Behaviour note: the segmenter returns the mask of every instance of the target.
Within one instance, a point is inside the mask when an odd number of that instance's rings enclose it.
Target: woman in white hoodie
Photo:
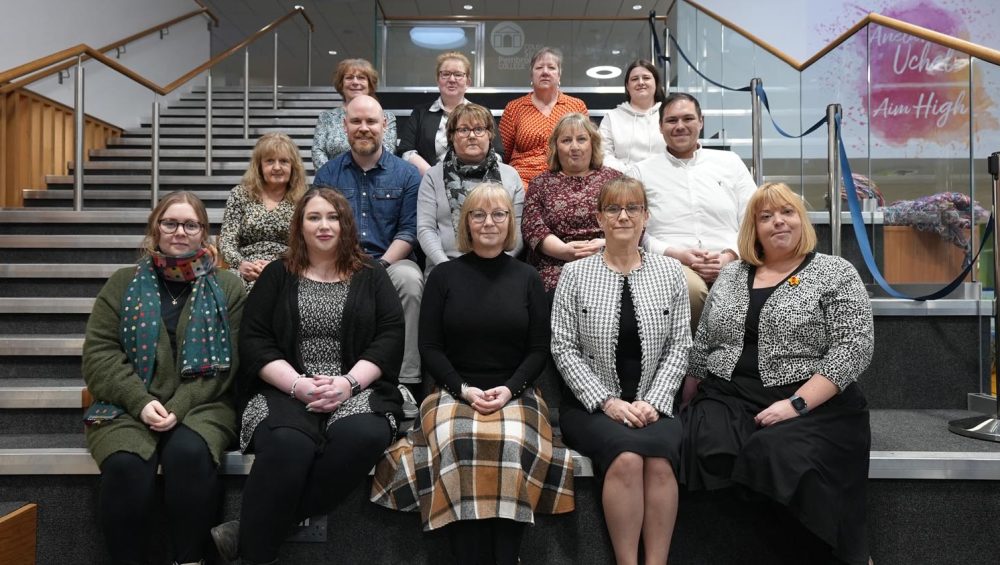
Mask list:
[[[608,113],[601,122],[600,130],[603,140],[604,164],[625,172],[631,165],[665,151],[665,143],[659,127],[658,111],[665,95],[659,74],[654,64],[647,60],[639,59],[629,65],[624,81],[627,100]]]

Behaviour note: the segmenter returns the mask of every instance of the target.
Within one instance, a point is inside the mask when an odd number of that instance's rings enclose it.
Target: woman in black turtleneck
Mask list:
[[[437,389],[422,402],[419,427],[389,449],[389,456],[377,466],[372,500],[391,508],[420,511],[425,532],[445,526],[458,563],[480,563],[480,553],[492,552],[491,561],[499,564],[516,563],[525,523],[533,523],[534,513],[561,513],[573,510],[572,461],[567,450],[552,438],[547,406],[533,384],[546,367],[550,337],[548,303],[537,271],[503,253],[514,246],[513,207],[505,187],[487,182],[470,191],[462,207],[456,235],[463,256],[437,266],[427,278],[421,308],[419,343],[424,371],[436,381]]]

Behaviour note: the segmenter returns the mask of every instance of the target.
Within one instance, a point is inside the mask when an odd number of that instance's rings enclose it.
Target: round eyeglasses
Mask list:
[[[168,234],[172,234],[176,232],[179,226],[183,226],[184,232],[189,235],[196,235],[202,230],[203,226],[201,223],[193,221],[181,222],[173,220],[159,220],[158,224],[161,231]]]
[[[468,137],[473,134],[476,137],[480,137],[486,134],[488,128],[480,126],[478,126],[473,128],[463,127],[458,128],[454,130],[454,133],[460,137]]]
[[[474,210],[469,213],[469,217],[475,224],[480,224],[485,222],[487,217],[491,217],[495,224],[500,224],[506,221],[510,213],[508,210],[495,210],[488,213],[482,210]]]

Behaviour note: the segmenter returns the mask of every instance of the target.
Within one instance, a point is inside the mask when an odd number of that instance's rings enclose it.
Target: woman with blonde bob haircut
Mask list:
[[[516,564],[525,525],[533,523],[535,513],[564,513],[574,509],[572,461],[567,450],[553,437],[547,405],[534,384],[545,369],[549,353],[549,308],[538,272],[503,252],[513,247],[513,205],[504,187],[485,183],[472,190],[462,207],[459,245],[467,253],[435,267],[427,278],[421,306],[419,344],[423,368],[438,387],[420,405],[420,426],[391,447],[376,469],[371,500],[392,509],[420,511],[424,530],[446,529],[457,563],[478,563],[481,546],[491,550],[493,564]]]
[[[783,563],[869,563],[866,539],[866,491],[870,445],[869,415],[866,400],[856,382],[871,360],[874,345],[872,312],[867,292],[854,266],[842,258],[814,252],[816,238],[800,197],[782,183],[768,183],[757,190],[749,201],[739,234],[740,261],[729,263],[721,271],[707,299],[690,356],[684,399],[694,396],[682,417],[685,427],[681,480],[691,490],[719,490],[737,486],[748,505],[763,538]]]
[[[278,132],[271,132],[263,135],[256,143],[249,166],[240,184],[232,189],[225,208],[220,244],[223,259],[233,271],[243,279],[248,291],[267,264],[286,251],[292,214],[296,203],[307,190],[305,169],[298,148],[288,135]]]
[[[553,293],[564,265],[597,253],[603,248],[605,241],[602,230],[598,223],[597,209],[598,193],[610,181],[623,175],[620,171],[604,166],[600,133],[584,114],[572,113],[565,116],[558,122],[548,140],[548,170],[537,176],[529,185],[525,199],[521,230],[524,242],[528,250],[528,262],[539,270],[547,293]]]

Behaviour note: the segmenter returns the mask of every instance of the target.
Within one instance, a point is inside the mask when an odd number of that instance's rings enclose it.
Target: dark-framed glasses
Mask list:
[[[455,134],[461,137],[468,137],[473,134],[476,137],[480,137],[486,134],[488,128],[481,126],[471,128],[465,127],[459,127],[454,130]]]
[[[467,73],[458,71],[440,71],[438,74],[439,78],[443,80],[447,80],[453,78],[457,80],[461,80],[467,77]]]
[[[625,207],[615,204],[611,204],[604,207],[602,211],[609,218],[615,218],[619,216],[624,209],[628,217],[633,218],[642,213],[644,209],[644,205],[638,204],[631,204],[624,206]]]
[[[179,226],[182,226],[185,233],[189,235],[196,235],[203,229],[203,225],[201,223],[193,221],[181,222],[174,220],[164,220],[160,219],[158,223],[160,229],[163,233],[172,234],[176,232]]]
[[[474,210],[469,213],[469,217],[474,223],[479,224],[484,223],[487,217],[491,217],[495,224],[500,224],[506,221],[510,213],[508,210],[495,210],[488,213],[483,210]]]

